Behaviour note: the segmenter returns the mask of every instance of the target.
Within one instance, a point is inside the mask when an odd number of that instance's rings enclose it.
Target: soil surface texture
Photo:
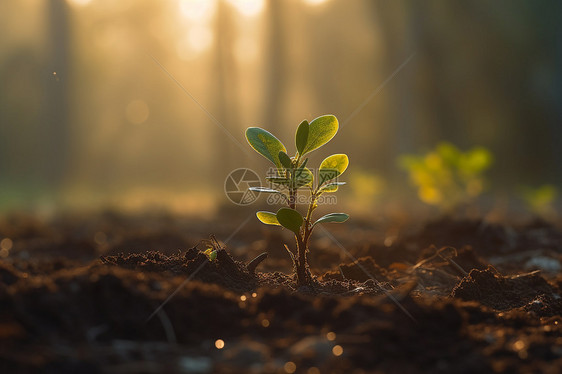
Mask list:
[[[314,233],[310,248],[310,266],[315,279],[310,285],[297,288],[283,244],[294,245],[282,229],[262,228],[257,222],[234,216],[221,223],[191,219],[160,212],[133,216],[109,212],[91,215],[62,215],[46,220],[23,214],[11,214],[0,218],[0,373],[507,373],[562,373],[562,234],[558,228],[540,220],[519,226],[445,217],[412,231],[398,225],[379,228],[367,222],[328,226]]]

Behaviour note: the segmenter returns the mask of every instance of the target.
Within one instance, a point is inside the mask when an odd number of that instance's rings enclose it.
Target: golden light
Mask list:
[[[329,332],[326,334],[326,338],[330,341],[334,341],[336,338],[336,333],[334,332]]]
[[[179,40],[176,45],[176,51],[177,55],[181,60],[186,61],[190,61],[196,58],[198,54],[194,51],[192,49],[189,42],[188,38],[184,38],[184,39]]]
[[[330,0],[304,0],[305,3],[309,5],[315,6],[324,4],[325,3]]]
[[[240,298],[241,301],[246,301],[247,299],[248,298],[244,295],[240,296]]]
[[[293,362],[289,361],[284,364],[284,368],[285,372],[291,374],[295,372],[296,370],[296,364]]]
[[[214,39],[214,34],[212,29],[208,23],[195,23],[188,28],[187,35],[179,40],[176,45],[176,52],[179,58],[184,61],[189,61],[194,59],[212,46]]]
[[[84,6],[89,4],[93,0],[67,0],[70,5],[79,6]]]
[[[213,16],[215,12],[216,6],[216,1],[212,0],[179,0],[179,7],[181,14],[189,20],[201,22],[210,20]]]
[[[144,122],[148,119],[149,115],[149,108],[147,104],[142,100],[133,100],[127,105],[126,110],[126,117],[129,122],[133,124],[140,124]]]
[[[207,49],[212,45],[214,37],[211,27],[204,25],[195,25],[191,27],[188,33],[188,43],[192,50],[199,53]]]
[[[13,241],[9,238],[4,238],[0,243],[0,258],[4,258],[8,257],[9,253],[12,248],[13,244]]]
[[[265,0],[230,0],[230,2],[238,12],[245,16],[252,17],[257,15],[263,11],[265,4]]]
[[[241,38],[235,42],[234,47],[234,54],[236,59],[240,62],[246,63],[254,61],[257,59],[259,52],[258,44],[255,40],[248,38]]]
[[[12,249],[13,243],[13,241],[9,238],[4,238],[0,243],[0,248],[8,251]]]
[[[221,349],[224,348],[225,344],[225,342],[221,339],[217,339],[215,342],[215,346],[217,349]]]
[[[332,354],[333,352],[334,356],[341,356],[343,353],[343,348],[339,345],[335,345],[332,349]]]

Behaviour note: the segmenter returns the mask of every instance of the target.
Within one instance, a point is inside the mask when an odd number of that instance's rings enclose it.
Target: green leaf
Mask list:
[[[303,186],[310,185],[312,184],[314,177],[312,172],[307,168],[300,168],[294,171],[295,176],[293,185],[293,179],[282,177],[266,177],[267,180],[274,184],[286,186],[290,188],[293,186],[293,188],[299,188]]]
[[[323,160],[318,171],[319,187],[326,182],[335,178],[342,174],[347,168],[349,164],[349,160],[347,155],[343,154],[336,154],[330,156]]]
[[[292,180],[288,178],[282,177],[267,177],[265,178],[273,184],[286,186],[290,186],[292,184]]]
[[[336,117],[332,115],[325,115],[319,117],[315,119],[310,123],[309,128],[308,136],[306,145],[302,151],[301,156],[318,148],[325,144],[329,141],[334,137],[338,130],[338,121]]]
[[[329,222],[336,223],[341,223],[346,221],[349,217],[349,215],[344,213],[330,213],[318,219],[312,226],[313,228],[316,224],[321,223],[331,223]]]
[[[307,157],[298,168],[296,171],[297,173],[302,171],[305,168],[308,161],[308,159]]]
[[[302,175],[302,173],[306,173],[305,171],[306,165],[308,161],[308,159],[307,157],[298,168],[294,171],[294,175],[298,177]]]
[[[436,151],[443,161],[450,167],[455,167],[458,165],[462,155],[461,151],[454,145],[448,142],[442,142],[436,147]]]
[[[283,192],[273,189],[272,189],[265,187],[250,187],[249,190],[257,192],[270,193],[281,193]]]
[[[276,214],[277,220],[282,226],[292,231],[298,235],[298,234],[303,223],[303,218],[299,212],[293,209],[289,208],[280,208]]]
[[[278,194],[282,195],[285,199],[287,201],[288,201],[288,197],[282,192],[281,191],[265,187],[250,187],[249,190],[257,192],[268,193]]]
[[[278,157],[283,167],[288,170],[292,168],[292,161],[290,157],[284,151],[280,151],[278,155]]]
[[[281,151],[286,152],[286,148],[274,135],[263,129],[256,127],[251,127],[246,130],[246,136],[247,140],[252,147],[252,148],[275,164],[278,168],[282,168],[282,164],[279,158],[279,152]]]
[[[277,219],[276,214],[272,212],[262,211],[258,211],[256,214],[257,217],[262,223],[270,225],[276,225],[280,226],[280,224],[278,220]]]
[[[208,248],[203,252],[208,258],[210,262],[211,260],[211,262],[215,260],[217,256],[217,250],[215,250],[212,248]]]
[[[341,185],[345,185],[347,183],[345,182],[335,182],[324,185],[322,188],[319,189],[318,194],[325,193],[335,192],[337,191],[339,186]]]
[[[295,172],[295,188],[299,188],[303,186],[307,186],[312,184],[314,179],[313,173],[307,168],[305,166],[305,168],[301,170],[300,168],[298,172]]]
[[[307,120],[303,120],[297,129],[296,136],[296,146],[297,150],[301,156],[304,154],[303,152],[307,144],[309,133],[309,124]]]
[[[482,172],[490,167],[493,160],[493,156],[486,148],[478,147],[474,148],[465,154],[463,161],[460,166],[462,171],[469,173],[477,174]]]

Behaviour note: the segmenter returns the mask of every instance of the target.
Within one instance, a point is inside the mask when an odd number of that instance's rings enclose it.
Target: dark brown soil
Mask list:
[[[265,249],[263,236],[252,221],[217,252],[217,258],[211,261],[198,243],[212,230],[221,240],[235,229],[167,215],[124,216],[110,213],[86,217],[62,216],[46,222],[25,216],[8,216],[0,220],[0,239],[10,238],[14,245],[0,262],[0,372],[87,373],[443,373],[531,372],[558,373],[562,364],[562,276],[556,269],[562,250],[559,231],[543,223],[513,228],[499,225],[487,226],[480,222],[445,219],[428,225],[420,232],[399,238],[389,247],[367,227],[333,232],[358,260],[328,262],[339,257],[336,244],[327,246],[310,261],[317,280],[309,286],[296,289],[287,260],[276,250],[252,272],[246,265]],[[364,242],[356,243],[354,239],[361,228]],[[545,266],[538,271],[528,264]],[[216,348],[219,340],[225,342],[222,349]],[[322,275],[315,269],[329,269]]]

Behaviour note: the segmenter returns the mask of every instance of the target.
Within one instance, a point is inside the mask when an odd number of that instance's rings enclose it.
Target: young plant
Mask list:
[[[336,192],[340,185],[346,184],[336,179],[347,169],[349,162],[347,155],[343,154],[334,154],[323,160],[318,169],[316,184],[312,171],[306,167],[308,160],[305,156],[330,141],[338,131],[338,121],[334,115],[325,115],[315,119],[309,123],[305,120],[298,126],[295,137],[296,151],[294,157],[289,156],[285,147],[275,136],[263,129],[256,127],[251,127],[246,130],[246,138],[253,149],[272,162],[276,169],[276,175],[267,178],[272,184],[272,188],[256,187],[249,188],[254,191],[281,195],[287,206],[279,209],[276,213],[264,211],[257,212],[258,219],[264,224],[281,226],[295,233],[296,245],[295,251],[285,246],[292,259],[298,286],[310,284],[312,280],[308,264],[308,243],[312,232],[317,224],[330,222],[339,223],[346,221],[349,217],[346,213],[330,213],[313,222],[312,214],[318,206],[318,199],[322,194]],[[298,191],[305,191],[308,195],[307,204],[304,215],[298,211]]]
[[[529,210],[540,217],[547,219],[554,219],[556,215],[555,203],[558,193],[558,189],[553,185],[547,184],[535,188],[529,187],[521,187],[519,194],[520,196],[526,204]]]
[[[412,183],[418,187],[418,197],[425,203],[438,206],[445,210],[450,210],[479,196],[484,189],[485,182],[484,173],[491,165],[493,160],[492,153],[483,147],[476,147],[464,153],[451,143],[442,142],[433,150],[424,155],[405,155],[400,157],[399,162],[400,166],[408,171]]]

